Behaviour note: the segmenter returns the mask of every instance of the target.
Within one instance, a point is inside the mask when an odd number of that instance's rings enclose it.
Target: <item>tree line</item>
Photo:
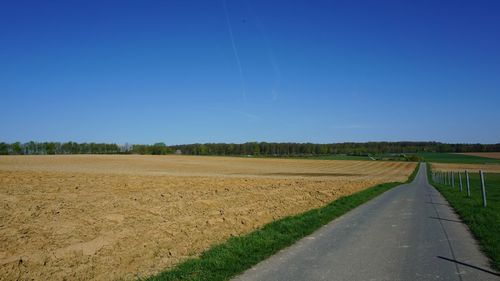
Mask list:
[[[19,142],[11,143],[0,142],[0,155],[34,155],[57,154],[155,154],[162,155],[172,153],[172,150],[163,143],[158,143],[151,145],[130,145],[128,144],[120,145],[113,143],[85,143],[67,142],[63,143],[59,142],[32,142],[22,143]]]
[[[182,154],[197,155],[252,155],[275,156],[296,156],[319,155],[331,155],[336,154],[359,155],[394,153],[438,152],[460,153],[461,152],[500,152],[500,144],[451,144],[435,142],[370,142],[360,143],[350,142],[325,144],[303,143],[279,143],[257,142],[250,142],[241,144],[212,143],[179,145],[170,146],[173,151],[181,150]]]
[[[143,154],[160,155],[176,153],[191,155],[248,155],[271,156],[296,156],[329,155],[337,154],[358,155],[393,153],[440,152],[458,153],[463,152],[500,152],[500,144],[452,144],[436,142],[370,142],[360,143],[350,142],[325,144],[303,143],[248,142],[240,144],[228,143],[213,143],[176,145],[168,146],[163,143],[156,143],[151,145],[139,144],[130,145],[126,144],[120,145],[113,143],[106,143],[46,142],[35,142],[31,141],[26,143],[15,142],[11,143],[0,142],[0,154],[5,155],[64,154]]]
[[[64,143],[58,142],[35,142],[31,141],[26,143],[14,142],[16,143],[10,143],[0,142],[0,154],[7,155],[25,155],[48,154],[115,154],[120,152],[120,148],[117,144],[97,143],[84,143],[68,142]]]

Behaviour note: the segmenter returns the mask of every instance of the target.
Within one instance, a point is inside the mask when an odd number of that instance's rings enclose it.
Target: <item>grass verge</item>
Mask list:
[[[455,177],[455,189],[448,185],[438,184],[432,181],[431,172],[431,165],[428,163],[428,177],[429,181],[446,199],[455,210],[462,220],[469,228],[479,243],[483,252],[489,257],[493,268],[500,271],[500,178],[500,174],[496,173],[491,173],[485,174],[485,182],[487,198],[487,207],[483,209],[480,185],[480,181],[478,173],[470,173],[470,180],[471,198],[467,197],[465,182],[464,177],[463,191],[460,193],[458,176]]]
[[[340,198],[321,208],[310,210],[301,214],[283,218],[268,224],[257,230],[245,235],[231,238],[222,244],[216,245],[203,252],[200,257],[187,260],[172,268],[146,279],[152,281],[163,280],[228,280],[286,247],[291,245],[298,240],[310,234],[325,224],[386,191],[403,183],[393,182],[378,185],[345,197]],[[415,177],[418,170],[418,165],[407,181],[412,181]]]

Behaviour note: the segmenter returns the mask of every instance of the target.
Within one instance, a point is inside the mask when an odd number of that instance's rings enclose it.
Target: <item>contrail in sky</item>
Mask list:
[[[232,45],[233,52],[236,60],[239,72],[240,79],[242,91],[242,94],[245,104],[247,100],[245,86],[245,81],[241,64],[237,48],[235,42],[233,34],[232,27],[227,9],[225,0],[223,0],[223,5],[225,13],[226,19],[227,24],[229,32]]]
[[[245,1],[246,7],[248,12],[252,17],[255,21],[257,27],[262,37],[266,47],[269,60],[273,70],[274,70],[274,83],[273,87],[271,91],[272,95],[272,101],[277,101],[280,93],[278,89],[281,83],[281,72],[278,64],[275,58],[273,49],[270,42],[266,29],[260,18],[251,7],[248,3],[248,1]]]

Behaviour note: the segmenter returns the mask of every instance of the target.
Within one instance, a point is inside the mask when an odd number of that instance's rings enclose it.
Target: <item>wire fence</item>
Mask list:
[[[462,193],[465,187],[467,195],[470,199],[471,195],[470,172],[467,170],[462,171],[434,171],[431,173],[433,182],[444,185],[449,186],[458,191]],[[479,170],[479,179],[482,201],[483,207],[487,207],[486,182],[484,174],[482,170]],[[458,180],[458,182],[455,181]]]

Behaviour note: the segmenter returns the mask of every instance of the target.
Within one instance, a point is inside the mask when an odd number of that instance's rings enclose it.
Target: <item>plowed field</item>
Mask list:
[[[496,159],[500,159],[500,152],[473,152],[469,153],[460,153],[458,154],[469,155],[483,157]]]
[[[447,163],[432,163],[432,169],[436,171],[461,171],[468,170],[471,172],[477,172],[480,170],[487,173],[500,173],[500,165],[498,164],[469,164]]]
[[[75,155],[71,156],[0,156],[0,280],[103,280],[132,279],[137,276],[147,276],[200,253],[211,245],[223,241],[232,235],[243,234],[281,217],[296,214],[325,204],[337,198],[383,182],[406,180],[415,167],[415,163],[398,162],[264,159],[219,157],[161,156],[94,156]]]

